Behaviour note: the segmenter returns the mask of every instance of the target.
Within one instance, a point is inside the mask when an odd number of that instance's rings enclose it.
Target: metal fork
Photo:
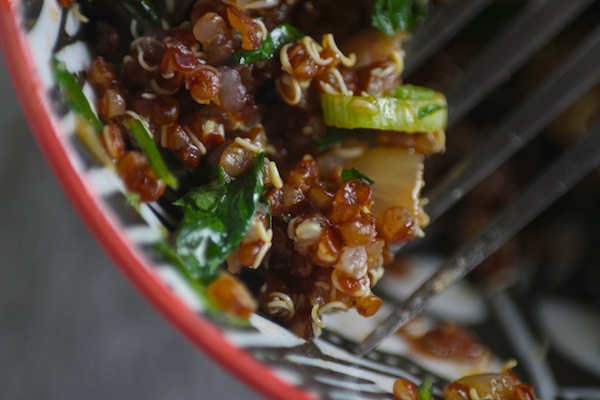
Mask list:
[[[418,314],[428,307],[434,298],[467,274],[543,211],[600,163],[600,123],[596,123],[580,141],[565,152],[516,199],[510,204],[473,240],[454,254],[419,288],[402,303],[362,342],[354,349],[359,357],[369,352]],[[434,221],[548,125],[558,115],[600,82],[600,24],[575,51],[513,112],[504,119],[481,146],[466,160],[449,173],[431,197],[426,211]],[[491,43],[477,61],[447,92],[449,107],[449,128],[455,123],[571,21],[593,2],[589,0],[531,0],[498,38]],[[406,65],[410,71],[414,69],[480,11],[480,6],[474,13],[472,0],[457,0],[443,8],[415,35],[413,48],[428,54],[417,53],[416,60]],[[457,20],[457,26],[443,26],[439,21],[454,25],[447,15],[460,15],[461,8],[467,16]],[[417,43],[427,43],[429,36],[433,44],[421,49]],[[442,28],[440,38],[435,35]]]

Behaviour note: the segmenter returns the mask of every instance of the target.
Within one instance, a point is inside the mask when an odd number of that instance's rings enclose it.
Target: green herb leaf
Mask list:
[[[168,261],[180,270],[186,280],[200,297],[203,304],[208,302],[205,292],[205,288],[197,281],[199,280],[193,278],[183,261],[173,246],[172,246],[164,240],[161,240],[154,245],[154,249]]]
[[[96,131],[100,132],[103,128],[101,122],[93,111],[88,101],[75,77],[67,70],[65,64],[54,58],[52,60],[52,69],[58,84],[58,86],[63,98],[66,99],[68,106],[77,114],[84,118],[87,122],[93,126]]]
[[[206,287],[197,278],[192,275],[181,258],[178,254],[175,248],[165,241],[159,241],[154,246],[154,250],[179,270],[188,284],[195,293],[201,303],[207,308],[204,310],[221,323],[239,327],[248,326],[249,324],[248,320],[244,320],[230,314],[224,313],[216,307],[206,293]]]
[[[152,0],[124,0],[123,4],[130,15],[137,23],[144,26],[148,25],[153,26],[161,26],[161,19],[159,15],[156,7]]]
[[[367,182],[371,185],[375,183],[372,179],[368,177],[361,172],[355,168],[349,168],[351,169],[346,169],[342,170],[341,175],[342,181],[346,182],[353,179],[361,179]]]
[[[412,29],[423,20],[427,13],[428,9],[428,0],[376,0],[372,18],[372,26],[384,33],[388,35],[392,35],[400,31],[408,31]]]
[[[331,147],[341,142],[345,139],[353,135],[352,130],[333,128],[329,128],[323,136],[313,139],[312,143],[321,151]]]
[[[214,211],[225,194],[222,185],[217,182],[211,182],[209,184],[193,189],[184,197],[174,202],[175,205],[185,207],[186,205],[190,205],[196,209],[201,210],[199,211],[210,213]]]
[[[219,169],[220,174],[218,180],[190,191],[177,204],[184,207],[184,215],[175,239],[175,248],[184,265],[194,278],[205,281],[214,277],[218,267],[239,244],[243,238],[249,226],[261,198],[263,186],[264,153],[255,158],[253,167],[245,175],[229,182],[223,170]]]
[[[269,36],[260,44],[258,48],[254,50],[244,51],[235,54],[231,60],[226,64],[231,65],[249,64],[260,61],[264,61],[273,58],[280,50],[284,45],[295,41],[305,36],[305,34],[290,24],[281,24],[273,29],[269,34]]]
[[[151,137],[151,135],[142,121],[136,118],[131,117],[124,120],[123,122],[123,126],[130,131],[146,157],[150,166],[158,178],[164,181],[169,186],[176,190],[178,186],[177,178],[171,174],[171,173],[164,162],[158,149]]]
[[[428,379],[425,379],[418,387],[418,400],[431,400],[432,398],[432,381]]]

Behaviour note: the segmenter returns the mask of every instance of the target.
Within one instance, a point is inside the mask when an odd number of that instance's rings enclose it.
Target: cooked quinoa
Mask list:
[[[85,77],[97,94],[96,111],[103,125],[98,137],[104,152],[128,190],[144,202],[155,202],[169,211],[179,224],[165,241],[194,276],[207,283],[212,300],[224,309],[244,317],[256,307],[302,337],[316,336],[324,326],[322,316],[329,312],[352,309],[364,316],[372,316],[382,303],[372,291],[400,246],[422,235],[428,220],[421,207],[423,163],[427,155],[444,150],[445,105],[434,91],[402,84],[405,28],[392,33],[375,29],[373,1],[311,0],[235,0],[165,1],[155,3],[159,22],[140,18],[119,1],[81,1],[73,5],[87,22],[85,32],[94,57]],[[190,239],[183,236],[191,225],[205,231],[213,228],[191,218],[195,212],[203,218],[234,218],[233,222],[190,251]],[[177,184],[160,175],[130,121],[140,121]],[[233,196],[246,196],[249,187],[256,191],[248,196],[253,206],[248,209],[227,201]],[[207,244],[219,249],[222,260],[200,252]],[[413,111],[413,94],[427,99]],[[254,297],[249,296],[240,281],[247,282]],[[243,279],[220,276],[220,269]],[[439,103],[426,103],[435,97]]]

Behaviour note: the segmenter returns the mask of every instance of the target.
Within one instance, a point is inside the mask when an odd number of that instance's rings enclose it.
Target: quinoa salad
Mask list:
[[[113,168],[124,184],[132,203],[153,202],[169,215],[172,227],[156,250],[177,265],[186,276],[201,285],[208,300],[220,310],[244,319],[258,311],[305,339],[320,335],[324,313],[354,309],[365,318],[374,314],[383,302],[372,290],[400,247],[422,236],[429,219],[422,209],[423,168],[426,157],[445,150],[446,101],[442,93],[403,82],[404,43],[432,6],[427,0],[198,0],[60,1],[62,7],[72,7],[83,23],[83,33],[94,57],[83,78],[93,87],[98,102],[90,105],[80,91],[80,82],[57,60],[52,67],[68,105],[79,114],[78,135],[95,157]]]

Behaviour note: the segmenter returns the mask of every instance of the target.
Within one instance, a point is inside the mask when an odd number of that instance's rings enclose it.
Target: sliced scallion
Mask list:
[[[431,400],[433,396],[432,397],[432,392],[433,386],[432,381],[428,379],[425,379],[418,387],[418,400]]]
[[[99,119],[92,109],[75,76],[69,72],[63,62],[53,58],[51,62],[53,71],[61,96],[66,102],[68,106],[76,115],[76,134],[94,156],[94,157],[105,165],[112,168],[113,165],[99,139],[99,134],[102,130],[103,126]]]
[[[102,129],[102,124],[92,109],[88,101],[75,77],[68,71],[64,63],[54,58],[52,60],[52,69],[60,91],[67,103],[70,109],[80,116],[86,121],[99,133]]]
[[[397,88],[393,96],[378,97],[374,96],[351,96],[327,94],[321,94],[321,101],[325,123],[339,128],[353,129],[360,128],[399,131],[411,133],[439,131],[445,129],[447,117],[447,103],[444,95],[433,90],[412,85],[402,85]]]
[[[146,157],[150,166],[158,178],[165,182],[169,186],[174,189],[176,189],[178,185],[177,178],[171,174],[171,173],[164,162],[156,145],[152,139],[150,133],[142,121],[136,118],[132,117],[124,120],[123,122],[123,126],[130,131]]]

